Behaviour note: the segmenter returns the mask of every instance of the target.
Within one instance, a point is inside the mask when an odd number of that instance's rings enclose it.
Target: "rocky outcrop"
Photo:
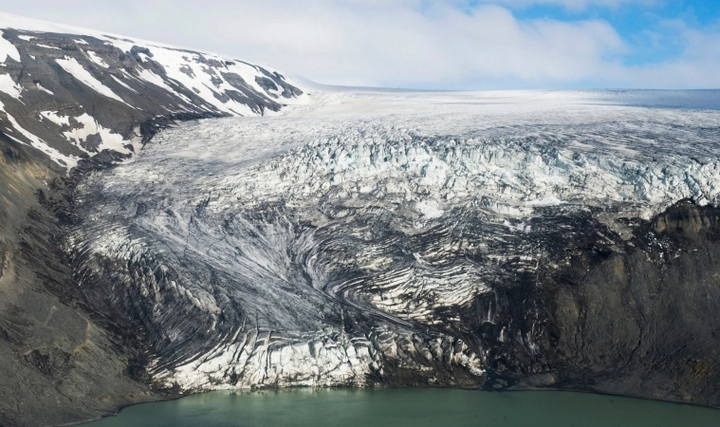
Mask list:
[[[480,307],[499,301],[496,323],[479,326],[487,347],[492,349],[490,357],[496,377],[489,385],[513,388],[546,387],[577,389],[689,402],[714,406],[720,405],[720,395],[717,388],[719,359],[715,353],[718,345],[718,248],[720,210],[713,207],[701,207],[690,201],[681,201],[651,219],[634,223],[632,238],[624,239],[588,217],[575,219],[567,235],[572,238],[562,246],[568,260],[567,265],[544,264],[531,280],[504,291],[498,300],[479,299],[476,303]],[[501,334],[534,335],[535,350],[530,352],[516,340],[499,340]],[[525,302],[520,307],[512,307],[520,294]]]
[[[63,233],[58,220],[38,201],[37,190],[54,176],[41,160],[33,160],[33,154],[23,146],[7,144],[0,158],[0,258],[2,265],[0,277],[0,415],[0,426],[58,425],[108,414],[120,406],[152,399],[154,394],[130,372],[138,349],[94,318],[76,284],[68,260],[61,247]]]

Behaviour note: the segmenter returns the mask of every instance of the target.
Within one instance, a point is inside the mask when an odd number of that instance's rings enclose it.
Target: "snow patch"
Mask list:
[[[93,62],[98,65],[104,68],[108,68],[109,66],[106,62],[93,51],[85,51],[86,56]]]
[[[57,112],[51,111],[43,111],[39,114],[44,118],[49,120],[59,126],[70,126],[69,117],[65,116],[60,116]]]
[[[62,50],[61,48],[54,46],[47,45],[38,43],[34,46],[45,48],[47,49]]]
[[[111,74],[111,78],[119,84],[129,90],[133,92],[138,93],[136,90],[131,87],[115,76]]]
[[[75,58],[71,58],[67,59],[56,59],[56,62],[67,72],[74,76],[78,80],[91,88],[97,92],[109,98],[111,98],[129,106],[132,107],[116,94],[109,88],[93,77],[91,73],[86,70]]]
[[[13,81],[12,77],[8,74],[0,74],[0,91],[5,93],[16,99],[20,99],[21,95],[22,89],[18,84]]]
[[[46,88],[40,83],[38,83],[40,82],[36,83],[36,87],[41,91],[45,92],[53,96],[54,96],[54,92],[53,92]]]
[[[19,52],[15,46],[8,40],[4,38],[2,30],[0,33],[0,62],[5,62],[7,58],[11,58],[17,62],[20,62],[20,56]]]
[[[125,154],[129,154],[132,152],[124,146],[131,142],[125,140],[121,135],[114,133],[110,130],[101,126],[94,118],[86,113],[74,118],[81,126],[62,133],[69,141],[74,142],[77,147],[89,153],[95,153],[100,152],[106,149],[113,150]],[[91,150],[82,146],[82,142],[86,141],[90,135],[99,135],[102,140],[99,146],[96,150]],[[56,115],[55,120],[66,120],[69,125],[69,118],[66,117],[61,119]]]

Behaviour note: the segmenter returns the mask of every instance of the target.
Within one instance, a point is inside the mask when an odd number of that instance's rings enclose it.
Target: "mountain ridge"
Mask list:
[[[106,148],[125,154],[135,152],[142,137],[139,125],[159,117],[178,116],[212,117],[277,114],[286,103],[304,102],[303,91],[287,82],[282,75],[248,63],[184,49],[143,42],[92,31],[85,35],[46,31],[63,31],[66,27],[41,23],[33,27],[41,30],[26,30],[14,28],[14,16],[2,14],[0,20],[2,39],[0,54],[4,56],[0,73],[0,99],[4,116],[1,123],[3,138],[40,150],[62,167],[71,168],[82,158],[89,157]],[[84,30],[69,27],[78,34]]]

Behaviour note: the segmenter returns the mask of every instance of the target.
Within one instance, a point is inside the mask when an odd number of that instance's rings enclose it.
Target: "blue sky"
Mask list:
[[[106,0],[101,2],[85,0],[0,0],[0,11],[219,53],[300,75],[319,82],[330,84],[450,89],[624,88],[720,88],[720,0],[496,0],[252,0]]]
[[[683,53],[683,43],[678,38],[678,28],[672,24],[680,23],[699,30],[717,28],[720,23],[720,0],[694,0],[690,1],[678,0],[661,0],[653,2],[627,2],[615,5],[591,4],[582,9],[576,9],[560,4],[539,4],[512,8],[516,17],[522,20],[547,18],[568,21],[598,19],[608,22],[628,44],[629,50],[622,58],[625,64],[634,65],[667,61]],[[473,5],[478,6],[478,1],[468,2],[467,11],[472,10]]]

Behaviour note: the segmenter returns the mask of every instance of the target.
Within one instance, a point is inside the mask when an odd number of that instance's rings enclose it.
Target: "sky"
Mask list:
[[[247,61],[326,84],[427,89],[564,89],[587,88],[720,88],[720,0],[383,0],[193,0],[0,0],[0,11],[59,23],[95,29],[219,54]]]

